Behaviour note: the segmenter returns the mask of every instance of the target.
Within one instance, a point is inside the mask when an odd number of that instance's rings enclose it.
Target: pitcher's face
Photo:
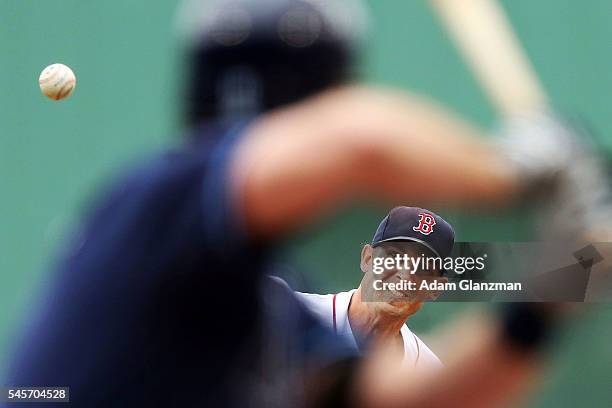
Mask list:
[[[448,282],[446,278],[442,276],[442,260],[433,253],[430,249],[419,243],[410,241],[389,241],[373,247],[367,244],[362,253],[361,268],[365,275],[362,283],[363,301],[383,302],[393,307],[405,308],[407,302],[418,302],[434,300],[440,295],[440,291],[426,288],[423,282],[429,283],[435,281],[442,283]]]

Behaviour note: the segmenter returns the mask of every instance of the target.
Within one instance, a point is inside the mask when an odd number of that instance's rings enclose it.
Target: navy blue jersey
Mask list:
[[[261,392],[268,384],[274,388],[282,367],[301,364],[307,355],[343,355],[344,349],[308,316],[282,288],[261,284],[267,268],[270,245],[248,239],[229,193],[228,163],[242,128],[237,127],[215,142],[209,137],[200,137],[200,141],[162,155],[128,174],[99,200],[52,276],[52,287],[18,349],[7,383],[14,386],[70,386],[72,406],[120,407],[153,406],[250,406],[269,405],[265,398],[287,401]],[[283,346],[276,345],[270,357],[270,347],[278,340]]]

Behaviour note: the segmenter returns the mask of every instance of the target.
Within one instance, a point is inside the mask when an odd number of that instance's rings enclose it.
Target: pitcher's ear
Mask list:
[[[360,267],[362,272],[365,273],[370,269],[372,260],[373,253],[373,249],[371,245],[370,244],[366,244],[362,249],[361,254],[361,258]]]

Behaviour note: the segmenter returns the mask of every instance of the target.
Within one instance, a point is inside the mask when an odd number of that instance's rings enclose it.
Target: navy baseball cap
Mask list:
[[[416,207],[399,206],[392,209],[379,225],[373,238],[371,244],[374,248],[384,242],[393,241],[411,241],[419,243],[423,245],[440,257],[444,258],[450,256],[454,241],[455,234],[452,226],[440,216],[429,210]]]

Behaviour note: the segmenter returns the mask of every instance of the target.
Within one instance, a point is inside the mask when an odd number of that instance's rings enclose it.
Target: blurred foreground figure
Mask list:
[[[46,297],[18,347],[8,385],[68,386],[73,407],[200,406],[298,406],[306,395],[313,406],[340,406],[354,400],[375,407],[423,401],[433,405],[437,401],[408,394],[411,375],[387,366],[383,357],[362,365],[346,344],[316,322],[284,287],[263,284],[271,252],[282,237],[312,223],[351,200],[493,205],[509,202],[556,171],[564,145],[552,143],[553,150],[514,149],[511,156],[482,142],[477,131],[438,107],[398,92],[348,85],[356,37],[360,33],[358,4],[351,1],[254,0],[250,1],[195,1],[185,8],[191,76],[187,85],[186,114],[190,125],[184,145],[131,169],[101,195],[59,262]],[[479,377],[499,382],[488,402],[503,401],[526,372],[531,360],[507,339],[521,338],[521,325],[509,325],[507,331],[486,330],[479,356],[486,355],[472,373],[462,367],[464,377],[480,387]],[[453,387],[457,383],[436,381],[437,387]],[[516,160],[528,152],[532,161]],[[386,375],[377,375],[383,365]],[[395,393],[385,392],[393,384]],[[462,398],[469,405],[469,393]]]

